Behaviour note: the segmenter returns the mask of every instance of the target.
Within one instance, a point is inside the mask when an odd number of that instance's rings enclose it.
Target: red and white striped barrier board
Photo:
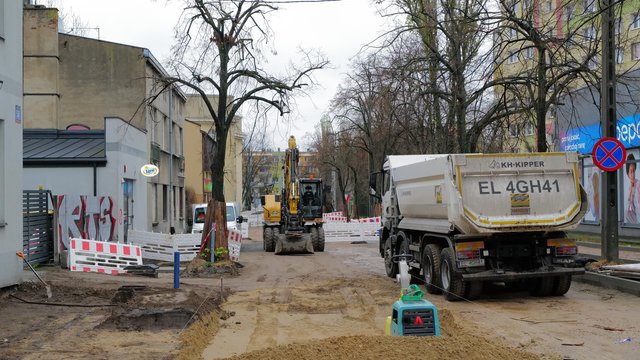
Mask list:
[[[240,253],[242,242],[242,235],[241,231],[231,230],[230,229],[228,237],[229,257],[231,261],[238,262],[239,260]]]
[[[381,218],[379,217],[374,217],[372,218],[368,218],[360,219],[356,220],[360,223],[379,223],[381,222]]]
[[[334,219],[342,218],[346,218],[343,215],[343,213],[338,211],[339,212],[323,213],[323,221],[334,221]]]
[[[125,244],[112,242],[105,242],[73,238],[70,239],[69,254],[69,266],[71,271],[92,272],[111,274],[115,275],[125,273],[124,268],[133,265],[142,265],[141,250],[139,246]]]

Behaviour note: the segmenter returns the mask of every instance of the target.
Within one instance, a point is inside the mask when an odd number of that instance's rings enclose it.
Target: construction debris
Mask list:
[[[630,279],[635,280],[640,280],[640,262],[635,264],[613,265],[607,265],[600,268],[600,272],[608,275]]]

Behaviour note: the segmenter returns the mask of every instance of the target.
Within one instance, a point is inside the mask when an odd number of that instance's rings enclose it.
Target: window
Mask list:
[[[585,40],[593,41],[595,39],[596,31],[595,26],[591,26],[584,29],[584,36]]]
[[[620,64],[623,63],[624,59],[624,52],[622,48],[616,48],[615,52],[616,64]]]
[[[525,126],[525,135],[530,136],[534,134],[534,127],[532,123],[527,123]]]
[[[515,51],[511,51],[509,55],[508,62],[509,64],[513,64],[513,63],[517,62],[517,53]]]
[[[510,9],[513,13],[514,14],[518,14],[519,5],[518,1],[516,1],[514,0],[514,1],[510,7]]]
[[[596,0],[584,0],[584,13],[588,13],[595,12],[595,10]]]
[[[622,23],[622,19],[621,18],[617,18],[614,23],[614,33],[615,35],[619,35],[621,32]]]
[[[509,135],[512,137],[516,137],[518,134],[518,129],[516,125],[515,124],[511,124],[510,126],[509,124]]]
[[[168,187],[167,185],[163,185],[162,198],[162,218],[163,220],[167,220],[168,216]]]
[[[183,146],[183,129],[179,127],[178,128],[178,133],[177,131],[178,137],[177,144],[179,144],[179,146],[177,146],[177,151],[179,155],[183,155],[184,154],[183,151],[184,151]]]
[[[567,4],[564,9],[565,21],[565,22],[569,23],[568,22],[573,19],[574,14],[575,10],[575,5],[571,4]]]
[[[161,143],[161,124],[159,123],[160,119],[160,114],[158,109],[152,109],[151,112],[151,127],[152,142],[156,142],[154,143],[159,144]]]
[[[553,10],[553,0],[551,0],[547,2],[547,4],[546,8],[547,12],[552,12]]]
[[[531,59],[533,58],[533,54],[534,50],[533,47],[528,47],[524,49],[524,58],[527,59]]]
[[[589,69],[594,70],[597,68],[598,64],[596,57],[597,56],[593,56],[587,61],[587,65]]]
[[[163,137],[164,141],[163,145],[163,149],[168,151],[169,149],[169,138],[170,130],[169,126],[170,126],[169,120],[167,116],[163,116],[163,129],[164,135]]]
[[[636,43],[634,43],[631,45],[632,55],[632,59],[635,60],[640,60],[640,42]]]
[[[236,218],[235,213],[235,208],[232,206],[226,206],[226,210],[227,222],[235,221]]]
[[[523,10],[522,8],[523,14],[528,13],[530,13],[532,10],[532,1],[530,0],[524,0],[523,5]]]
[[[152,208],[151,206],[152,214],[152,222],[157,225],[158,221],[158,187],[156,183],[152,184]]]
[[[181,220],[184,216],[184,193],[184,189],[183,187],[179,187],[179,199],[178,212],[178,216]]]
[[[640,27],[640,12],[633,15],[632,14],[632,18],[631,29],[639,29]]]
[[[518,36],[517,31],[515,28],[508,28],[507,32],[508,36],[507,34],[508,39],[512,40],[517,39]]]
[[[554,36],[554,30],[555,29],[551,28],[547,31],[546,31],[545,35],[548,39],[552,39]]]
[[[172,217],[174,220],[177,216],[177,208],[180,206],[177,206],[176,199],[177,199],[176,192],[176,186],[173,186],[172,189],[172,197],[171,195],[172,201]]]

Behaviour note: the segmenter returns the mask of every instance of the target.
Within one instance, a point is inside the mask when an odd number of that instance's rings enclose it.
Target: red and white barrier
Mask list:
[[[243,237],[241,232],[236,230],[230,230],[229,233],[228,238],[229,256],[230,260],[234,261],[238,263],[240,254],[242,242],[242,237]]]
[[[142,265],[141,250],[139,246],[125,244],[112,242],[106,242],[72,238],[69,245],[69,267],[71,271],[92,272],[111,274],[115,275],[125,273],[124,268],[133,265]]]
[[[360,223],[380,223],[381,221],[381,217],[373,217],[371,218],[358,219],[356,220]]]

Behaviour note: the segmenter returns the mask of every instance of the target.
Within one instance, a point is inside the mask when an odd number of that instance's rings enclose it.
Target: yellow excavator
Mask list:
[[[267,194],[262,197],[262,203],[264,211],[263,236],[263,247],[265,251],[280,254],[312,253],[324,251],[325,242],[324,231],[322,227],[322,196],[323,186],[321,179],[311,178],[300,178],[298,173],[299,153],[294,136],[290,136],[288,143],[288,148],[285,153],[284,172],[284,182],[281,195]]]

